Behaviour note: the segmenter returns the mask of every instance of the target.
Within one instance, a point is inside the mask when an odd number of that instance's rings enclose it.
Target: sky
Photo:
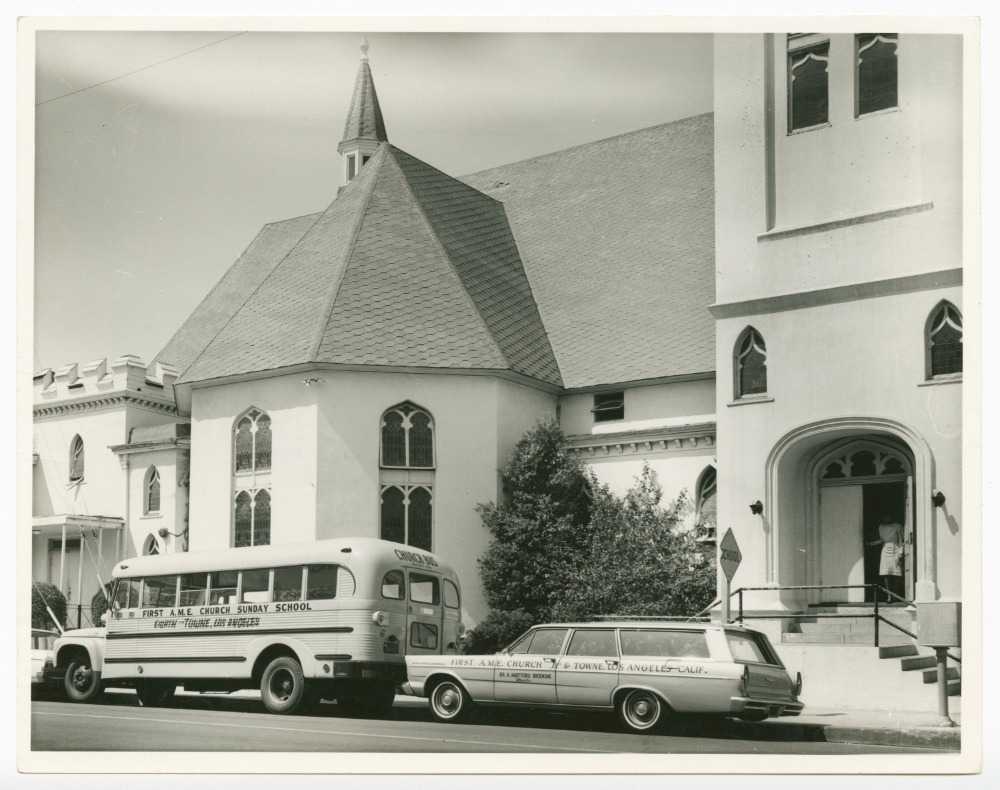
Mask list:
[[[344,172],[337,152],[360,55],[361,33],[73,32],[39,32],[36,65],[35,370],[132,353],[150,361],[265,223],[321,210],[334,198]],[[712,39],[706,35],[634,34],[369,34],[369,59],[391,143],[455,176],[712,110]]]

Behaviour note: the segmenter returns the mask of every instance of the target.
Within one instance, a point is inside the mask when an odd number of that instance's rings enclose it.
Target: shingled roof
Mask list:
[[[342,150],[347,144],[360,139],[370,140],[374,142],[385,142],[388,138],[369,63],[366,56],[360,62],[350,105],[346,119],[343,137],[338,150]]]
[[[707,113],[464,176],[462,180],[503,202],[566,387],[572,388],[715,371],[714,322],[707,309],[714,300],[714,194],[713,117]]]
[[[561,378],[501,204],[385,142],[323,213],[267,226],[156,359],[183,369],[178,384],[309,363],[326,363],[510,371],[559,387]]]

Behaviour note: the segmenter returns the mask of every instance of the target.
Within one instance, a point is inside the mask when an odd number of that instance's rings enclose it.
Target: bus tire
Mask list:
[[[644,689],[634,689],[622,695],[619,700],[617,707],[619,718],[623,726],[629,731],[635,733],[647,733],[653,730],[660,721],[664,709],[664,705],[656,694]]]
[[[101,679],[101,673],[92,669],[89,656],[81,652],[71,657],[66,668],[63,685],[65,694],[70,701],[80,703],[91,703],[97,701],[102,694]]]
[[[300,663],[295,658],[286,655],[277,657],[268,664],[261,677],[261,697],[265,707],[269,712],[279,714],[292,714],[299,708],[305,696],[305,680]]]
[[[166,681],[149,680],[141,682],[137,688],[137,695],[140,705],[144,707],[161,707],[169,705],[173,698],[176,690],[176,684]]]
[[[435,684],[429,694],[429,705],[431,714],[437,721],[445,723],[458,722],[467,716],[471,705],[471,699],[461,684],[454,680],[446,678]]]

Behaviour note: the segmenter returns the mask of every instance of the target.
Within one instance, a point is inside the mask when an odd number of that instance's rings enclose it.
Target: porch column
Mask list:
[[[78,571],[76,592],[78,605],[83,603],[82,590],[83,569],[84,561],[84,553],[85,549],[84,542],[86,538],[84,530],[81,527],[80,534],[80,546],[78,564]]]
[[[61,530],[61,547],[60,562],[59,583],[58,585],[60,592],[63,592],[65,579],[65,566],[66,544],[66,524],[64,520]]]

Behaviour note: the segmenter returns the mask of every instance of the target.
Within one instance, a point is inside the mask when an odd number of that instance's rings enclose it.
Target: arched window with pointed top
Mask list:
[[[234,547],[270,544],[271,481],[272,461],[272,425],[270,416],[260,408],[250,407],[235,420],[233,428],[232,477],[232,533],[231,542]]]
[[[382,539],[431,550],[433,543],[433,491],[435,475],[435,422],[430,412],[408,400],[385,410],[380,421],[380,442],[379,455],[380,477],[379,495],[380,535]]]
[[[161,494],[160,477],[159,472],[156,466],[149,466],[144,477],[143,494],[143,511],[146,515],[159,513],[160,509]]]
[[[69,479],[70,483],[82,481],[84,479],[85,467],[85,457],[84,442],[78,434],[73,437],[70,444],[69,465]]]
[[[925,325],[925,345],[926,375],[928,379],[957,376],[963,372],[963,330],[961,313],[955,305],[943,299],[931,312]]]
[[[764,339],[754,327],[748,326],[741,333],[734,347],[734,372],[735,394],[736,399],[754,395],[763,395],[767,393],[767,353]]]
[[[717,486],[717,470],[713,464],[705,468],[699,476],[696,489],[697,493],[696,502],[696,521],[698,529],[698,540],[704,542],[714,542],[716,538],[716,520],[717,506],[716,502]]]

